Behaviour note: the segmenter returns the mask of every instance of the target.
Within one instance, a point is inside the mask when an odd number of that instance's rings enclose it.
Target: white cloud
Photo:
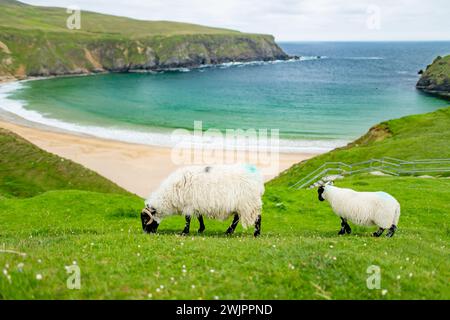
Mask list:
[[[448,16],[450,12],[450,2],[446,0],[400,0],[396,1],[382,0],[281,0],[275,1],[267,0],[137,0],[24,0],[28,3],[40,5],[66,7],[75,4],[82,9],[148,20],[169,20],[196,23],[205,25],[235,29],[246,32],[274,34],[278,41],[289,40],[444,40],[450,40],[450,20]],[[367,27],[368,14],[366,9],[370,6],[377,6],[380,10],[380,29],[371,29]]]

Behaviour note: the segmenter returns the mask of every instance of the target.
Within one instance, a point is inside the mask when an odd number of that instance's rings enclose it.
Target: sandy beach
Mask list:
[[[102,175],[127,190],[143,197],[147,197],[160,184],[163,179],[178,167],[172,160],[172,149],[170,148],[127,143],[54,131],[36,127],[8,122],[1,120],[0,127],[10,130],[43,149],[47,151],[78,163]],[[316,154],[300,153],[279,153],[279,173],[296,163],[314,156]],[[266,182],[275,175],[265,175]]]

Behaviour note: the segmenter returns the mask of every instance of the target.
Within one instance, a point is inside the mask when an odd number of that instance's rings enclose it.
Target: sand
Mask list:
[[[0,121],[0,127],[10,130],[43,149],[47,151],[78,163],[98,173],[114,182],[125,189],[142,197],[146,197],[157,188],[164,178],[179,167],[172,160],[172,149],[170,148],[127,143],[54,131],[50,129]],[[315,156],[315,154],[301,153],[279,153],[278,173],[301,161]],[[264,176],[266,181],[277,175],[273,173]]]

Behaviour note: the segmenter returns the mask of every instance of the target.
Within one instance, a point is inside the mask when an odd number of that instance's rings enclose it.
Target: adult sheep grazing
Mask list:
[[[261,197],[264,192],[264,185],[262,177],[258,170],[253,166],[247,165],[218,165],[216,166],[192,166],[179,169],[169,176],[149,198],[146,202],[141,214],[142,228],[146,233],[155,233],[161,221],[164,217],[177,214],[185,216],[186,224],[182,234],[188,234],[192,215],[196,216],[201,224],[198,232],[203,232],[205,228],[203,220],[203,215],[209,218],[224,220],[234,214],[234,219],[231,225],[227,230],[226,234],[232,234],[240,220],[244,228],[254,223],[255,228],[254,237],[260,235],[262,202]]]
[[[381,236],[385,229],[389,229],[386,237],[392,237],[396,230],[400,215],[400,205],[396,199],[387,193],[383,192],[358,192],[350,189],[340,188],[331,185],[319,186],[318,193],[318,197],[320,201],[328,200],[333,210],[341,219],[341,229],[338,234],[341,235],[346,233],[351,234],[351,229],[347,222],[348,219],[355,224],[365,226],[376,225],[380,228],[372,235],[376,237]]]

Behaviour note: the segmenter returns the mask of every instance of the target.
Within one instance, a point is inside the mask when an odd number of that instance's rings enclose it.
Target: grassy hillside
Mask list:
[[[4,129],[0,128],[0,197],[28,197],[37,195],[50,190],[73,189],[112,193],[129,194],[127,192],[113,183],[97,174],[71,161],[46,152],[11,132]]]
[[[435,94],[443,97],[450,98],[450,55],[448,55],[443,57],[439,56],[434,60],[432,64],[427,66],[426,70],[423,72],[422,70],[422,75],[417,84],[417,88],[429,93]]]
[[[379,158],[387,156],[405,160],[431,159],[434,158],[450,158],[450,149],[448,141],[450,141],[450,108],[445,108],[430,113],[419,115],[415,115],[388,121],[379,124],[370,129],[368,133],[359,139],[345,147],[336,149],[307,161],[302,162],[294,166],[280,175],[277,179],[272,180],[268,185],[290,186],[317,168],[325,162],[337,162],[341,161],[349,164],[367,160],[374,158]]]
[[[337,235],[340,223],[327,204],[317,201],[317,190],[293,190],[287,188],[289,183],[310,170],[322,160],[333,158],[354,161],[374,155],[406,153],[409,158],[449,155],[449,108],[435,112],[386,122],[351,146],[319,157],[293,168],[266,186],[261,238],[253,239],[251,230],[237,229],[235,235],[227,237],[223,234],[230,222],[206,221],[206,232],[201,235],[196,235],[197,221],[193,221],[191,236],[183,237],[178,235],[184,225],[182,217],[171,217],[162,222],[157,235],[142,234],[139,216],[144,201],[133,196],[82,191],[56,190],[25,199],[14,198],[0,200],[0,235],[4,250],[13,250],[17,253],[0,252],[0,265],[4,270],[0,278],[0,299],[76,298],[190,299],[450,299],[448,280],[450,276],[450,251],[448,245],[450,238],[450,180],[445,178],[426,179],[415,177],[378,177],[365,174],[337,181],[338,185],[366,191],[384,190],[397,198],[403,207],[399,228],[394,238],[373,238],[369,235],[375,229],[352,226],[353,234],[341,237]],[[81,268],[81,290],[69,290],[66,285],[68,276],[65,267],[75,263]],[[367,268],[372,265],[381,267],[381,289],[367,289]]]
[[[235,34],[240,32],[234,30],[215,28],[193,24],[167,21],[146,21],[85,11],[83,9],[82,14],[82,28],[77,32],[85,34],[98,34],[107,33],[113,35],[121,35],[129,37],[143,37],[159,35],[171,36],[172,35],[195,34]],[[18,28],[26,30],[41,30],[49,32],[72,32],[66,26],[66,21],[69,16],[65,8],[43,7],[30,5],[12,0],[0,0],[1,9],[0,16],[1,25],[5,27],[14,28]]]
[[[90,12],[81,12],[81,29],[70,30],[66,26],[66,21],[69,16],[64,8],[37,7],[10,0],[0,0],[0,77],[17,77],[59,75],[111,71],[157,70],[181,67],[191,67],[203,64],[212,64],[235,61],[287,59],[288,57],[278,46],[271,35],[247,34],[236,31],[168,21],[144,21]]]

